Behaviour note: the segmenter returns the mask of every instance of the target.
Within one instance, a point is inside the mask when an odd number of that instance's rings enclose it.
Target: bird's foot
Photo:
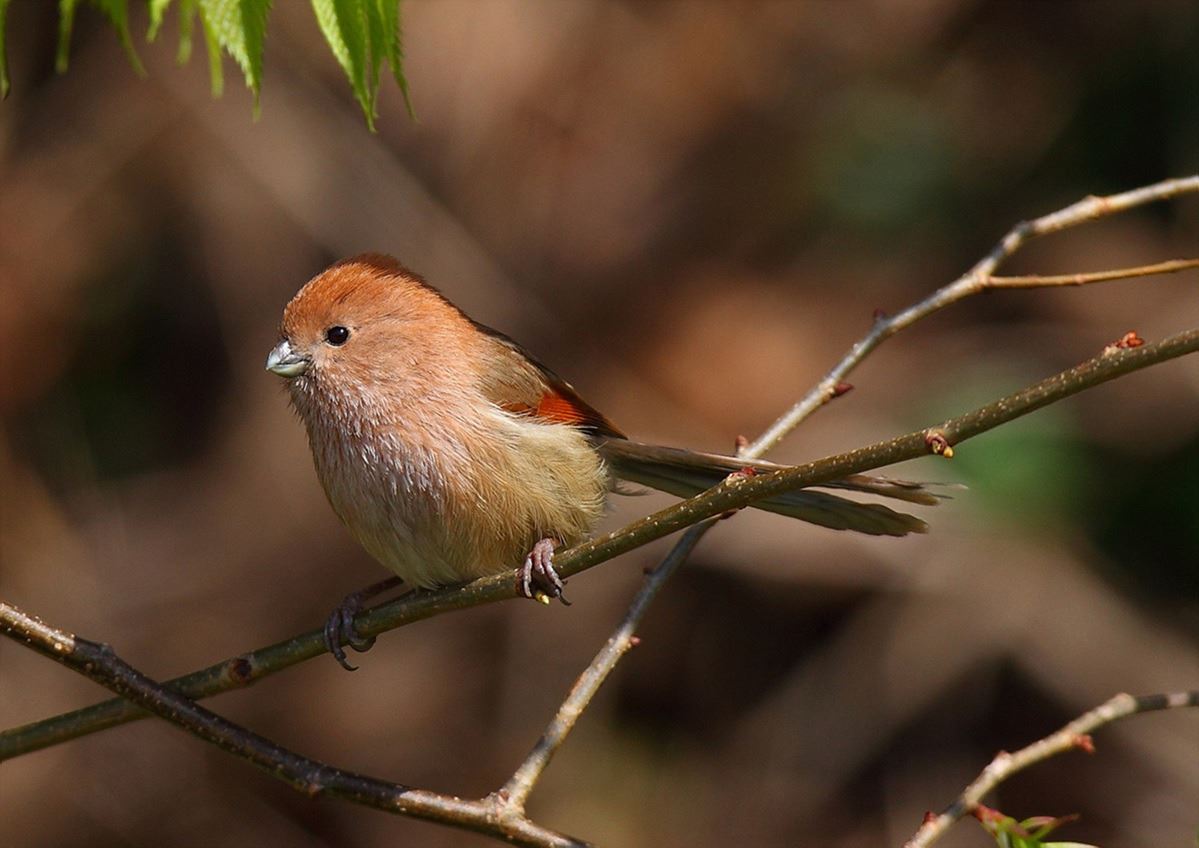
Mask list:
[[[354,618],[362,609],[365,602],[374,596],[400,585],[403,581],[398,577],[391,577],[353,593],[347,595],[328,617],[324,626],[324,642],[326,647],[342,667],[348,671],[357,670],[357,666],[350,664],[342,645],[347,645],[357,652],[366,652],[375,643],[375,636],[364,637],[358,634],[354,627]]]
[[[553,539],[544,538],[535,543],[518,572],[520,594],[527,598],[548,602],[550,598],[556,598],[566,605],[570,605],[563,592],[565,584],[554,569],[553,560],[556,543]]]

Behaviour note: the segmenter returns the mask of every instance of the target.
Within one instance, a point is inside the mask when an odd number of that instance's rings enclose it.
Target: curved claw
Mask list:
[[[345,620],[342,607],[338,607],[330,615],[325,623],[323,631],[325,647],[346,671],[356,671],[358,667],[350,663],[345,652],[340,645],[344,635]],[[352,631],[352,614],[349,620]]]
[[[343,643],[358,652],[364,652],[370,649],[376,641],[375,636],[360,636],[354,628],[354,618],[361,610],[366,600],[401,583],[400,577],[392,577],[347,596],[342,601],[331,613],[324,624],[323,635],[326,648],[346,671],[355,671],[358,667],[350,663],[345,652],[342,648]]]
[[[556,542],[549,538],[543,538],[533,546],[519,571],[520,577],[520,593],[525,597],[537,600],[539,595],[546,595],[557,599],[566,606],[572,605],[564,596],[565,582],[560,578],[553,566],[553,558]]]

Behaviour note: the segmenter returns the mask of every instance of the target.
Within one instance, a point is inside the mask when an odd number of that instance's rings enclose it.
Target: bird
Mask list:
[[[352,620],[364,599],[380,588],[402,582],[419,589],[437,588],[514,569],[520,595],[566,600],[552,561],[555,549],[585,541],[603,516],[608,493],[625,491],[619,480],[689,498],[733,474],[770,473],[786,466],[633,441],[559,376],[507,336],[470,318],[430,284],[389,255],[365,254],[341,260],[309,280],[284,308],[278,341],[267,357],[265,368],[286,380],[291,404],[305,426],[316,474],[335,513],[360,545],[395,576],[346,599],[325,624],[325,644],[342,665],[349,668],[341,643],[363,651],[372,643],[355,633]],[[857,502],[829,492],[801,489],[751,505],[829,528],[898,537],[928,531],[925,521],[881,504]],[[859,475],[821,485],[931,505],[939,498],[919,483]]]

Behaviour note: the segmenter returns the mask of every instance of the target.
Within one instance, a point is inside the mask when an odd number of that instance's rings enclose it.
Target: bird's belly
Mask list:
[[[457,462],[449,463],[444,450],[435,457],[404,441],[371,446],[349,445],[317,458],[317,470],[333,508],[359,543],[378,561],[411,585],[427,588],[456,583],[518,567],[539,538],[551,538],[568,546],[584,539],[602,514],[608,479],[601,460],[582,435],[569,426],[514,423],[506,417],[493,422],[486,439],[473,439],[473,450],[457,452]]]
[[[463,563],[471,560],[471,552],[461,550],[461,546],[447,543],[443,498],[426,487],[414,491],[404,485],[403,475],[387,474],[362,474],[361,469],[344,485],[338,485],[336,472],[327,482],[326,490],[334,510],[354,537],[370,555],[410,585],[423,588],[430,588],[460,582],[475,576]],[[363,486],[364,478],[370,481]]]

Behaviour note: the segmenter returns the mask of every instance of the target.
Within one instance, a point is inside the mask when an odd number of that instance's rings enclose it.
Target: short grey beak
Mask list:
[[[293,351],[288,340],[284,339],[274,348],[269,353],[266,362],[266,369],[282,377],[290,378],[302,375],[307,369],[310,363],[310,359]]]

